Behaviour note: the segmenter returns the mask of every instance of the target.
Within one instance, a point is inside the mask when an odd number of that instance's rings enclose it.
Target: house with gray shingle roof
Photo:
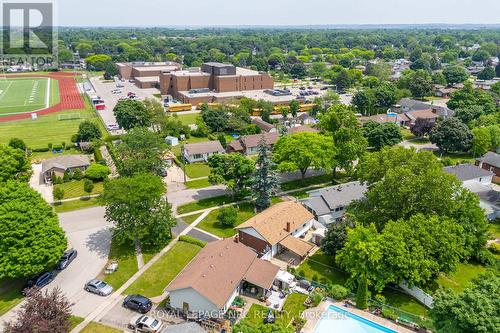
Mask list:
[[[194,143],[186,144],[183,146],[183,150],[182,154],[186,162],[190,163],[201,162],[207,162],[209,157],[214,154],[218,153],[223,154],[225,151],[221,144],[218,140],[213,140],[215,141],[210,141]]]
[[[316,220],[325,225],[333,223],[342,219],[345,213],[347,206],[354,201],[363,199],[368,187],[364,184],[357,181],[347,183],[328,187],[308,192],[309,196],[307,199],[302,200],[303,205],[312,213],[314,214]]]
[[[480,158],[476,159],[476,165],[483,169],[491,171],[495,174],[496,177],[500,177],[500,155],[494,152],[488,152]]]
[[[82,171],[84,171],[88,168],[90,164],[89,157],[85,155],[62,155],[57,157],[46,160],[42,162],[42,175],[46,183],[52,181],[53,177],[63,177],[65,172],[72,172],[79,168]]]
[[[465,184],[473,182],[482,183],[480,184],[488,185],[492,183],[493,172],[486,170],[474,165],[465,163],[467,164],[463,164],[452,166],[444,167],[443,170],[447,173],[454,175],[462,182]]]

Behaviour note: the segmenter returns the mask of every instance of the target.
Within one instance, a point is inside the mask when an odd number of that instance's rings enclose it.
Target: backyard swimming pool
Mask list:
[[[333,305],[330,305],[325,316],[317,323],[314,333],[330,333],[334,332],[345,333],[397,333],[396,331],[382,326],[376,323],[342,309]]]

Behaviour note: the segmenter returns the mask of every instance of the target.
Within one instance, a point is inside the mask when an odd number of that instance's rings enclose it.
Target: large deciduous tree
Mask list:
[[[256,162],[256,168],[252,180],[252,188],[255,199],[255,206],[261,210],[268,208],[271,203],[271,199],[277,192],[279,188],[279,180],[275,163],[272,161],[270,147],[267,145],[264,136],[259,143],[258,150],[258,156]]]
[[[89,121],[85,121],[81,123],[80,122],[78,131],[76,135],[76,142],[87,142],[91,141],[95,139],[99,139],[103,136],[99,128],[94,122]]]
[[[473,135],[467,126],[457,118],[449,118],[437,124],[430,134],[430,141],[435,144],[442,150],[448,152],[463,152],[467,151],[471,148]]]
[[[468,108],[472,106],[477,105],[483,108],[484,113],[489,114],[496,112],[496,102],[491,94],[480,89],[474,89],[471,82],[468,81],[464,83],[464,88],[456,91],[451,94],[450,99],[447,103],[447,106],[451,109],[455,110],[463,108]]]
[[[233,153],[231,154],[214,154],[208,158],[208,163],[210,170],[209,181],[213,184],[225,184],[232,193],[234,197],[240,197],[246,195],[252,184],[252,175],[255,169],[254,161],[238,153]]]
[[[172,217],[171,207],[164,195],[165,191],[165,187],[160,177],[155,176],[151,174],[137,174],[130,177],[124,177],[113,180],[104,184],[104,190],[101,199],[106,206],[105,218],[115,226],[115,237],[123,241],[130,240],[138,241],[143,245],[147,245],[157,247],[164,245],[171,237],[171,228],[176,225],[176,220]]]
[[[59,288],[56,288],[51,291],[46,290],[45,292],[38,291],[33,293],[30,293],[17,315],[17,320],[6,323],[3,333],[65,333],[70,331],[71,327],[71,304],[63,294]]]
[[[473,140],[472,141],[471,152],[476,156],[480,156],[484,154],[489,151],[492,146],[492,139],[490,131],[487,127],[480,127],[472,129]]]
[[[27,159],[23,150],[18,149],[3,145],[0,144],[0,181],[6,181],[10,179],[14,179],[22,181],[28,181],[30,177],[31,173],[31,166],[29,160]]]
[[[447,67],[443,70],[443,74],[445,77],[448,84],[451,85],[464,82],[464,81],[468,79],[469,75],[467,71],[463,67],[459,66],[451,66]]]
[[[457,294],[450,290],[442,290],[438,291],[434,299],[434,305],[429,314],[433,320],[438,333],[482,333],[497,332],[500,326],[500,277],[493,272],[488,272],[474,280],[472,284]]]
[[[126,130],[136,127],[148,127],[151,125],[152,117],[149,111],[145,106],[143,102],[135,100],[126,100],[122,101],[119,101],[114,108],[113,111],[119,126]]]
[[[134,128],[126,134],[122,136],[122,142],[117,146],[116,150],[120,159],[118,166],[120,174],[127,176],[133,175],[134,173],[151,172],[158,174],[164,166],[164,162],[162,157],[166,144],[159,135],[145,128]]]
[[[335,158],[336,152],[333,142],[329,137],[316,133],[309,133],[305,132],[281,137],[275,145],[273,152],[273,160],[277,163],[278,167],[281,171],[300,171],[303,180],[307,171],[311,167],[317,169],[332,169],[336,164]]]
[[[63,230],[59,227],[57,216],[40,195],[25,184],[15,181],[9,181],[0,184],[0,279],[7,278],[28,277],[49,268],[57,262],[66,248],[66,240]]]
[[[392,123],[383,123],[381,124],[373,121],[369,121],[363,125],[364,134],[368,141],[368,145],[378,150],[386,146],[392,146],[397,144],[401,142],[403,138],[400,127],[396,124]]]
[[[417,135],[415,136],[422,137],[427,135],[431,132],[435,125],[435,123],[430,121],[429,119],[423,118],[418,118],[414,121],[416,122],[411,126],[411,130],[412,134]]]

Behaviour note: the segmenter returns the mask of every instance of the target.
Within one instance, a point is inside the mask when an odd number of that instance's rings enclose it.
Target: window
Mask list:
[[[194,154],[192,155],[194,159],[199,159],[203,158],[203,155],[201,154]]]

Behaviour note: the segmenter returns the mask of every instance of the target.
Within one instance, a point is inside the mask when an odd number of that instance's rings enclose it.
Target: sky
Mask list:
[[[59,26],[185,26],[262,25],[333,25],[356,24],[424,24],[435,23],[458,24],[500,24],[500,0],[329,0],[126,0],[55,0],[57,7]]]

